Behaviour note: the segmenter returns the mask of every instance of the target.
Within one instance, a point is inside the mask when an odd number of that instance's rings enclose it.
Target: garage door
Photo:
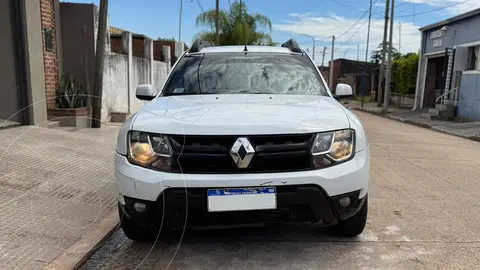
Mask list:
[[[21,114],[16,112],[20,111],[17,90],[17,80],[16,75],[14,50],[12,30],[12,20],[10,4],[12,0],[0,0],[0,38],[0,57],[1,61],[0,68],[0,122],[1,127],[4,121],[1,119],[20,122]]]

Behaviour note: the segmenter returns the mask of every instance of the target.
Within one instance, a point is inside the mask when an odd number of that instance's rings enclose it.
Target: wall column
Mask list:
[[[164,46],[166,45],[162,46],[164,58],[165,63],[166,61],[167,67],[167,75],[170,72],[171,68],[171,50],[170,46]]]
[[[134,90],[133,83],[133,61],[132,40],[132,34],[129,32],[122,32],[122,41],[123,51],[128,57],[128,113],[132,112],[131,111],[131,99],[130,97]]]
[[[28,101],[28,106],[31,106],[31,118],[28,124],[37,125],[41,124],[47,121],[46,90],[43,48],[43,43],[41,27],[38,26],[42,19],[41,16],[41,8],[40,1],[36,1],[22,0],[22,23],[24,31],[25,60],[26,72],[25,76]]]
[[[150,68],[148,76],[149,76],[149,81],[150,85],[154,86],[154,58],[153,51],[154,53],[153,46],[154,43],[152,39],[145,39],[144,42],[144,48],[145,58],[148,60]]]

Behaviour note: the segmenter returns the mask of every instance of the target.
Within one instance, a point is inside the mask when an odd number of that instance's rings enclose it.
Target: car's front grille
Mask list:
[[[296,134],[294,135],[274,135],[230,136],[213,136],[171,135],[169,137],[174,153],[172,164],[171,172],[178,173],[253,173],[276,172],[288,172],[312,169],[312,164],[310,150],[312,142],[314,138],[314,134]],[[240,137],[247,137],[255,150],[253,158],[247,168],[238,168],[230,155],[231,148],[235,142]]]

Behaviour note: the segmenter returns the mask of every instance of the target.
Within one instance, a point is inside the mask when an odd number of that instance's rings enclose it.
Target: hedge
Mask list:
[[[403,56],[399,59],[393,61],[392,68],[392,79],[394,83],[395,87],[395,91],[404,94],[411,94],[415,93],[416,83],[418,64],[419,59],[418,55],[414,53],[410,53]]]

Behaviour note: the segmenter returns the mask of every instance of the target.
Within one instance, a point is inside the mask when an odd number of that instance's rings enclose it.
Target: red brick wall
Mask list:
[[[44,59],[45,77],[45,81],[47,104],[47,108],[55,108],[55,92],[57,88],[59,80],[58,69],[57,57],[56,50],[56,32],[55,17],[54,0],[39,0],[41,8],[41,28],[43,39],[43,53]],[[45,44],[45,28],[48,28],[52,30],[53,40],[53,49],[50,51],[47,50]]]
[[[154,43],[154,60],[159,61],[165,61],[163,53],[163,46],[170,46],[170,54],[172,59],[172,66],[175,61],[176,61],[175,54],[175,42],[173,41],[155,40]]]
[[[133,37],[132,42],[132,55],[136,57],[143,58],[145,57],[144,50],[144,43],[145,45],[144,39],[140,39]]]
[[[122,39],[118,37],[114,37],[116,38],[111,38],[111,52],[118,53],[123,53],[123,50]]]
[[[141,39],[133,37],[132,40],[132,55],[136,57],[143,58],[145,57],[144,49],[144,39]],[[123,45],[121,37],[112,37],[111,40],[111,51],[115,53],[121,53],[126,54],[126,52],[123,52]]]

